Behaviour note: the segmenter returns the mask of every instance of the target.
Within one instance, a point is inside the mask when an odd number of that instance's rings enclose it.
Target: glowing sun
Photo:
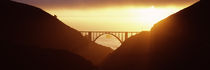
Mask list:
[[[174,13],[175,11],[169,8],[157,8],[154,6],[152,6],[148,8],[142,8],[136,9],[134,10],[136,14],[135,16],[139,19],[134,20],[140,22],[141,24],[142,22],[144,26],[148,26],[151,27],[152,26],[159,21]]]

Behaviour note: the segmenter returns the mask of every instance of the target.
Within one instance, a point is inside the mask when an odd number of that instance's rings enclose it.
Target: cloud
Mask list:
[[[87,7],[87,8],[94,7],[100,7],[115,6],[133,5],[135,6],[136,5],[162,5],[160,6],[169,5],[182,5],[196,2],[197,1],[199,0],[13,0],[16,1],[24,3],[33,5],[38,6],[53,7],[64,7],[75,8],[84,7],[82,8]]]

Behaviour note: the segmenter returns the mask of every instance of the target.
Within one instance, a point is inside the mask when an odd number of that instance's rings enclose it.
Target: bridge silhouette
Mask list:
[[[127,39],[130,37],[135,35],[139,33],[140,32],[122,32],[108,31],[80,31],[82,35],[86,37],[90,40],[94,42],[99,38],[104,35],[109,34],[107,35],[112,35],[114,37],[118,40],[121,42],[119,43],[122,43]]]

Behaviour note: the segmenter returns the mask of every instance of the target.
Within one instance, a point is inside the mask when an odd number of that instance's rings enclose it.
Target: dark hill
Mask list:
[[[150,33],[148,32],[142,32],[132,37],[127,40],[116,50],[106,58],[101,66],[102,70],[145,70],[147,66],[148,57],[147,54],[148,56],[149,43],[149,39]]]
[[[1,26],[0,30],[2,30],[1,33],[1,40],[6,40],[15,43],[30,45],[39,46],[42,48],[51,48],[68,50],[73,51],[73,52],[78,50],[78,49],[86,46],[84,41],[85,41],[81,34],[77,30],[73,29],[66,25],[62,22],[57,19],[57,18],[52,16],[44,11],[38,8],[28,5],[15,2],[7,1],[2,3],[1,3],[2,13],[1,17],[3,17],[1,21]]]
[[[15,2],[12,2],[8,0],[5,0],[5,2],[1,2],[1,6],[2,10],[1,10],[3,17],[1,21],[1,26],[0,30],[2,30],[0,36],[2,37],[1,40],[4,41],[6,40],[15,43],[27,45],[31,45],[43,48],[52,48],[56,49],[67,50],[73,52],[82,56],[89,60],[91,60],[94,64],[98,64],[102,61],[104,57],[113,51],[113,50],[107,47],[98,45],[94,43],[95,44],[92,43],[81,35],[80,32],[66,25],[58,19],[55,17],[49,14],[41,9],[28,5]]]
[[[141,33],[127,40],[120,48],[115,51],[105,60],[103,66],[102,64],[102,69],[105,70],[209,70],[210,60],[209,52],[210,48],[210,33],[209,29],[210,3],[208,0],[202,0],[189,7],[186,8],[172,15],[156,24],[152,29],[149,37],[142,35]],[[147,46],[150,48],[149,49],[149,54],[143,54],[147,48],[143,48]],[[149,59],[149,62],[147,62],[147,60],[141,58],[145,58]],[[145,41],[149,41],[147,40],[151,41],[147,44]],[[147,68],[147,63],[149,63],[149,64]]]
[[[103,61],[107,56],[108,55],[114,51],[114,50],[108,47],[100,45],[91,41],[90,40],[88,46],[81,49],[80,50],[78,53],[80,55],[84,57],[88,60],[90,60],[93,64],[98,66],[99,64],[100,66],[101,62],[103,62]]]
[[[210,23],[209,19],[210,13],[210,2],[207,0],[202,0],[199,2],[195,3],[195,4],[176,13],[161,21],[154,26],[151,31],[151,52],[152,50],[151,57],[152,61],[151,62],[152,69],[150,70],[209,70],[210,60],[210,54],[209,56],[210,50],[210,33],[209,29]]]
[[[5,42],[2,44],[1,42],[1,46],[2,48],[0,49],[2,55],[1,56],[1,67],[0,69],[3,70],[95,70],[96,68],[88,61],[80,56],[77,55],[68,51],[52,49],[49,49],[37,48],[37,46],[26,45],[14,44],[9,43]]]
[[[1,24],[0,31],[1,29],[0,38],[1,36],[0,42],[1,50],[0,48],[1,54],[1,70],[94,70],[95,68],[91,63],[80,56],[75,54],[75,52],[79,51],[79,49],[86,47],[87,43],[85,39],[78,31],[69,27],[60,21],[55,17],[54,17],[40,9],[32,6],[15,2],[9,0],[5,0],[0,2],[1,6],[0,5],[1,11],[2,16],[1,14],[0,26]]]

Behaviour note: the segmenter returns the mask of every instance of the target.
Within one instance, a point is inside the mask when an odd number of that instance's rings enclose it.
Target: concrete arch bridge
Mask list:
[[[107,35],[112,35],[114,37],[118,40],[121,42],[119,43],[122,43],[127,39],[130,37],[135,35],[139,33],[140,32],[122,32],[108,31],[80,31],[82,35],[87,37],[89,39],[94,42],[99,38],[104,35],[109,34]]]

